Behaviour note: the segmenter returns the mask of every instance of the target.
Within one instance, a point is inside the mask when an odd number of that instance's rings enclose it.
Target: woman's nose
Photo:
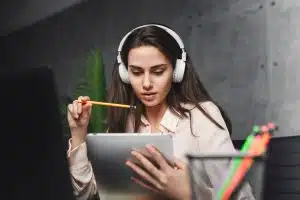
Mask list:
[[[149,75],[145,75],[143,79],[143,84],[142,82],[143,86],[143,89],[148,90],[152,88],[152,83]]]

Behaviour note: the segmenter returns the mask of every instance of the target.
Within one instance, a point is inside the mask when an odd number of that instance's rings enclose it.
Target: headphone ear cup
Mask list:
[[[175,68],[173,72],[173,82],[177,83],[181,82],[184,76],[185,68],[185,62],[181,59],[177,59]]]
[[[130,83],[128,75],[128,72],[125,66],[123,66],[125,65],[121,63],[120,65],[119,63],[119,75],[122,81],[123,82],[128,84]]]

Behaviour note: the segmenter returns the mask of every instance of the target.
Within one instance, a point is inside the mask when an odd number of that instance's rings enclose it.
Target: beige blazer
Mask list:
[[[187,162],[186,153],[215,153],[219,152],[224,153],[231,153],[235,151],[229,134],[227,130],[221,130],[208,119],[203,113],[193,106],[189,104],[184,104],[186,108],[191,109],[191,122],[189,118],[180,118],[174,114],[168,109],[161,120],[159,129],[161,132],[173,135],[174,145],[175,157]],[[126,199],[137,199],[136,197],[120,195],[118,194],[104,194],[97,186],[93,173],[91,165],[89,162],[87,155],[86,143],[84,143],[70,151],[71,147],[71,143],[69,140],[69,149],[67,153],[75,196],[76,196],[78,200],[86,200],[98,192],[101,200]],[[228,167],[229,163],[228,161],[217,161],[207,160],[198,166],[199,178],[195,182],[199,195],[197,199],[206,200],[215,200],[215,188],[219,183],[224,170]],[[211,102],[205,102],[200,104],[216,121],[224,127],[226,127],[226,125],[217,106]],[[235,199],[240,200],[251,200],[255,199],[252,193],[251,188],[248,183],[245,183]],[[151,131],[151,127],[146,118],[142,116],[142,123],[139,132],[142,133],[148,133]],[[133,120],[128,118],[127,132],[133,132]],[[191,124],[194,136],[191,132],[190,124]]]

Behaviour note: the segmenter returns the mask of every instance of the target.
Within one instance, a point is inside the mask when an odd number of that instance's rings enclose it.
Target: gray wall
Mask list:
[[[268,39],[267,41],[268,51],[268,70],[270,89],[268,116],[273,119],[279,124],[281,129],[280,133],[285,136],[294,135],[300,135],[300,95],[299,91],[300,87],[300,81],[298,76],[300,75],[300,28],[299,24],[300,18],[300,0],[282,0],[280,1],[273,1],[275,2],[274,6],[270,6],[267,13],[268,19],[267,25],[268,29],[267,35]],[[272,5],[272,0],[267,3]]]
[[[266,62],[265,57],[266,47],[265,43],[266,27],[266,16],[264,6],[264,1],[254,0],[243,0],[241,1],[231,0],[229,1],[210,1],[206,7],[210,8],[199,12],[199,8],[195,6],[191,5],[189,9],[192,16],[192,31],[189,43],[191,51],[199,70],[202,79],[214,96],[228,111],[233,122],[234,139],[243,139],[251,129],[253,124],[261,124],[271,119],[266,119],[265,115],[268,103],[268,83],[266,79]]]
[[[260,124],[274,120],[283,128],[275,136],[284,136],[299,135],[297,120],[300,113],[296,105],[298,94],[293,93],[297,86],[295,77],[298,71],[297,65],[299,61],[296,53],[291,54],[299,44],[294,42],[299,37],[293,29],[298,18],[297,1],[282,1],[272,6],[270,1],[264,0],[207,0],[201,1],[183,0],[163,1],[159,0],[119,1],[117,5],[114,1],[91,0],[72,7],[65,11],[25,29],[14,33],[1,40],[2,48],[1,63],[11,68],[44,65],[49,65],[53,67],[56,77],[60,93],[64,94],[69,92],[76,79],[84,69],[87,53],[94,46],[99,47],[103,53],[109,83],[111,75],[112,64],[115,59],[117,46],[123,35],[132,28],[143,23],[155,22],[164,23],[170,26],[181,35],[190,53],[202,80],[213,96],[225,109],[229,114],[233,123],[233,139],[244,139],[253,124]],[[285,38],[293,39],[288,42],[282,38],[283,30]],[[277,63],[276,67],[273,66],[273,61]]]
[[[15,0],[1,0],[0,5],[0,24],[1,22],[0,31],[0,36],[5,35],[13,31],[18,30],[23,27],[28,26],[35,22],[46,18],[52,15],[57,12],[59,12],[65,9],[74,4],[82,2],[82,0],[21,0],[23,1]]]

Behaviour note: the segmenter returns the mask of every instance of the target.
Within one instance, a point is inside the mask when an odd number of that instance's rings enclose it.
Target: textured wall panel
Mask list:
[[[299,76],[300,74],[300,23],[299,25],[300,17],[300,0],[283,0],[281,1],[268,1],[268,10],[267,14],[268,22],[267,26],[268,32],[268,42],[267,46],[268,52],[268,59],[270,87],[270,105],[268,115],[271,118],[280,125],[279,135],[275,136],[285,136],[300,135],[300,92],[299,94],[300,82]]]
[[[233,139],[244,139],[254,123],[260,124],[266,121],[265,115],[268,101],[266,66],[265,62],[266,42],[266,22],[264,5],[264,1],[254,0],[232,0],[230,1],[219,1],[219,5],[216,1],[203,1],[207,3],[201,3],[206,7],[201,9],[194,4],[189,4],[190,17],[189,22],[190,23],[188,45],[196,66],[198,67],[201,78],[218,102],[228,111],[233,123]]]

